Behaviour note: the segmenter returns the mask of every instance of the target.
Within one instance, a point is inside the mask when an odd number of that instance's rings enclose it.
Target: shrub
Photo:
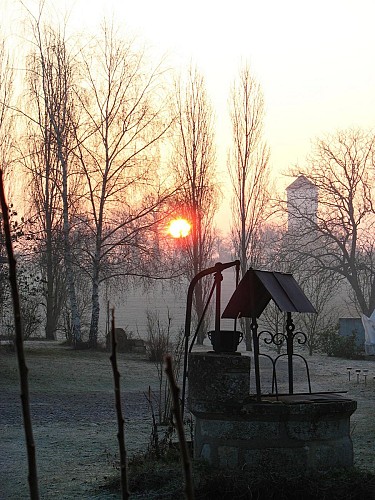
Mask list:
[[[354,332],[349,336],[340,336],[337,331],[329,330],[321,335],[321,344],[323,352],[327,353],[328,356],[331,356],[348,359],[360,359],[362,355],[357,345],[356,340],[356,336]]]
[[[172,338],[171,324],[172,320],[168,310],[167,322],[163,323],[160,319],[158,313],[153,313],[147,310],[147,347],[148,357],[155,365],[158,374],[159,386],[157,394],[153,394],[149,391],[148,400],[153,413],[152,404],[153,400],[157,405],[159,420],[159,424],[168,424],[170,420],[171,410],[171,397],[169,383],[165,376],[164,358],[166,354],[170,354],[173,359],[173,368],[176,381],[178,383],[184,346],[183,339],[183,330],[180,328],[173,343]]]
[[[125,327],[126,328],[115,328],[115,332],[117,352],[130,352],[132,345],[131,339],[132,341],[132,331]],[[106,337],[106,349],[109,350],[111,349],[111,331],[109,331]]]
[[[147,351],[149,360],[155,362],[163,362],[165,355],[170,352],[172,347],[171,342],[171,332],[170,327],[171,323],[171,319],[168,315],[168,321],[167,325],[162,323],[157,313],[153,313],[147,310]]]

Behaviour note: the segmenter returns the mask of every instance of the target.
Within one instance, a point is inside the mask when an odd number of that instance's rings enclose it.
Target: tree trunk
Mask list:
[[[46,257],[46,275],[47,279],[46,302],[46,319],[45,332],[47,340],[55,340],[56,322],[54,307],[55,300],[54,295],[53,257],[52,244],[52,216],[50,202],[50,169],[48,164],[46,170],[45,193],[45,200],[46,198],[45,209]]]
[[[245,345],[246,351],[252,351],[252,339],[251,322],[251,318],[241,318],[241,327],[243,328],[243,332],[245,341]],[[245,240],[245,227],[243,222],[242,226],[241,237],[241,246],[240,259],[241,273],[243,277],[247,271],[247,256]],[[241,219],[244,221],[244,217]]]
[[[68,292],[70,304],[72,324],[73,332],[72,331],[74,345],[82,341],[81,334],[81,325],[75,289],[74,276],[72,264],[72,257],[69,236],[69,230],[70,228],[68,214],[67,185],[67,175],[66,168],[63,168],[63,217],[64,221],[63,225],[64,239],[64,259]]]
[[[54,303],[53,290],[49,283],[47,285],[46,309],[45,339],[49,340],[55,340],[56,338],[55,331],[56,333],[56,320],[55,313],[53,305]]]
[[[48,227],[47,230],[46,253],[46,268],[47,279],[46,302],[46,316],[45,335],[47,340],[55,340],[56,325],[57,323],[56,313],[54,310],[55,299],[54,294],[54,287],[53,264],[52,251],[51,234],[48,234]]]
[[[46,318],[45,331],[46,339],[51,340],[55,340],[62,309],[62,305],[66,298],[66,292],[64,280],[62,278],[62,272],[60,258],[61,258],[59,244],[60,238],[56,241],[53,237],[53,231],[49,229],[51,226],[47,224],[46,235],[45,265],[46,281],[45,299],[46,303]]]
[[[195,304],[196,308],[197,320],[200,321],[203,313],[204,307],[203,296],[202,283],[198,282],[195,289]],[[197,345],[203,345],[204,340],[206,336],[206,321],[204,320],[201,325],[198,332],[197,337]]]
[[[66,275],[68,287],[68,292],[70,304],[72,324],[72,334],[74,345],[82,341],[81,334],[81,325],[78,307],[74,283],[74,276],[71,261],[71,253],[69,243],[65,245],[65,265]],[[66,238],[65,234],[63,238]]]
[[[241,325],[243,329],[246,351],[252,351],[252,340],[251,323],[251,319],[249,318],[242,318]]]
[[[99,316],[100,311],[99,294],[99,265],[96,258],[94,264],[94,273],[92,283],[92,309],[90,329],[89,338],[89,344],[92,349],[97,347],[98,334]]]

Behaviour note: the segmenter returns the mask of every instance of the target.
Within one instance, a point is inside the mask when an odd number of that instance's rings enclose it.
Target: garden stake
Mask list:
[[[120,374],[118,370],[117,362],[116,349],[117,345],[115,331],[115,322],[114,309],[112,309],[112,319],[111,338],[112,350],[110,358],[113,372],[115,392],[115,402],[117,415],[118,431],[117,436],[119,445],[120,461],[121,487],[122,499],[128,499],[130,495],[128,490],[127,471],[127,457],[125,444],[124,421],[122,413],[121,403],[120,380]]]
[[[175,422],[179,440],[185,484],[185,498],[188,500],[194,500],[194,491],[192,475],[192,467],[184,432],[184,427],[179,397],[179,389],[176,383],[172,365],[172,360],[170,355],[166,355],[165,360],[166,366],[165,370],[170,384],[173,404],[173,413],[175,418]]]
[[[25,359],[23,340],[23,330],[21,316],[20,300],[19,296],[17,283],[16,262],[14,255],[13,250],[9,220],[9,210],[5,198],[3,179],[3,173],[0,169],[0,200],[3,219],[5,240],[9,266],[9,275],[13,304],[15,328],[15,343],[19,369],[23,421],[26,439],[28,462],[28,477],[30,496],[31,500],[38,500],[39,496],[35,445],[33,437],[32,424],[30,411],[28,378],[28,370]]]

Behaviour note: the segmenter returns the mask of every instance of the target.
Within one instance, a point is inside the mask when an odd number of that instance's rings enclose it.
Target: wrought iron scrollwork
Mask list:
[[[257,396],[259,400],[261,396],[260,369],[259,362],[259,357],[264,357],[270,360],[272,367],[272,393],[278,397],[278,391],[277,368],[278,362],[281,358],[288,357],[288,372],[289,394],[293,394],[293,359],[297,358],[301,359],[305,367],[306,371],[309,392],[311,393],[311,387],[309,369],[306,359],[301,355],[294,352],[293,345],[297,344],[302,346],[306,344],[308,339],[306,334],[301,331],[295,331],[295,326],[289,312],[285,327],[285,331],[274,333],[268,330],[263,330],[258,333],[258,325],[256,319],[252,318],[251,328],[253,336],[254,356]],[[274,358],[268,354],[260,352],[260,343],[261,339],[268,346],[272,345],[279,347],[285,344],[287,352],[280,354]]]
[[[262,330],[264,331],[260,331],[258,335],[259,341],[262,335],[268,335],[268,338],[265,338],[263,339],[266,344],[268,344],[268,345],[273,343],[273,339],[274,335],[270,331],[266,330]]]
[[[282,346],[284,342],[286,339],[286,335],[283,333],[273,333],[267,330],[262,330],[258,335],[259,340],[260,338],[263,334],[265,334],[269,337],[263,339],[265,344],[270,345],[272,344],[278,347],[278,346]]]
[[[298,331],[293,333],[293,341],[296,340],[296,342],[300,345],[305,345],[307,342],[307,336],[304,332],[300,331]]]

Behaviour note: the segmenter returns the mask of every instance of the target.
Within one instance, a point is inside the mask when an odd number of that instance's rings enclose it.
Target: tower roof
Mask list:
[[[316,185],[306,177],[303,175],[301,175],[291,183],[286,189],[287,190],[297,190],[303,188],[312,188],[317,189]]]

